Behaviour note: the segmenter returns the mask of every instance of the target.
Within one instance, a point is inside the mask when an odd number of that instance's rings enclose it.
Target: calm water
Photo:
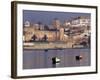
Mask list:
[[[43,68],[48,68],[63,67],[68,67],[83,66],[89,66],[90,64],[90,54],[91,56],[90,51],[90,49],[65,49],[61,50],[24,50],[23,53],[23,69],[28,69]],[[56,58],[60,59],[60,63],[53,65],[52,62],[52,58],[54,57],[58,57]],[[82,60],[80,61],[76,60],[76,56],[82,56]]]

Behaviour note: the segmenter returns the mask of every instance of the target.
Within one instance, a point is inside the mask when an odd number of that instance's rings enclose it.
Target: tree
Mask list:
[[[35,34],[32,36],[32,40],[35,41],[36,41],[37,36]]]
[[[44,41],[47,41],[48,38],[46,34],[45,34],[43,38]]]

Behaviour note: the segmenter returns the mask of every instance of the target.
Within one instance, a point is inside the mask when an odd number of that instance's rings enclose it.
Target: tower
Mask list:
[[[57,18],[56,17],[53,21],[53,27],[58,30],[60,29],[61,23],[59,19]]]
[[[60,28],[59,32],[60,40],[61,41],[65,40],[64,39],[64,28]]]

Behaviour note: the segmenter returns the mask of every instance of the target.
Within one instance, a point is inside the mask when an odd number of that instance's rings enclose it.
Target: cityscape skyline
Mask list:
[[[81,16],[85,16],[89,17],[92,15],[89,13],[82,13],[68,12],[61,12],[47,11],[39,11],[27,10],[23,10],[23,23],[27,22],[25,21],[29,21],[29,22],[34,24],[40,22],[45,25],[51,25],[52,24],[52,20],[54,20],[56,18],[60,20],[62,24],[63,23],[64,23],[65,20],[72,20],[74,18]]]

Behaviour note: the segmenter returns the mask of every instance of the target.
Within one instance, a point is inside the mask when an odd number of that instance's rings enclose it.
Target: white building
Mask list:
[[[90,26],[91,22],[90,24],[90,17],[85,16],[82,16],[75,18],[71,21],[71,25],[74,26]]]
[[[30,27],[30,22],[29,21],[25,21],[24,27],[25,26],[26,27]]]
[[[70,21],[65,20],[64,23],[64,27],[67,27],[71,25]]]

